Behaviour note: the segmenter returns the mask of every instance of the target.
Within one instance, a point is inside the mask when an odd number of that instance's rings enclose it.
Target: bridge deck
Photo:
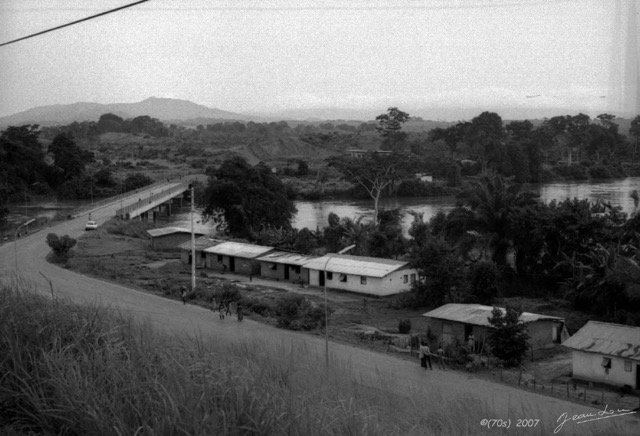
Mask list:
[[[189,183],[184,182],[165,186],[160,192],[153,192],[149,195],[141,198],[137,201],[128,205],[124,206],[116,211],[116,216],[117,216],[123,219],[129,219],[134,218],[168,201],[182,194],[189,189]]]

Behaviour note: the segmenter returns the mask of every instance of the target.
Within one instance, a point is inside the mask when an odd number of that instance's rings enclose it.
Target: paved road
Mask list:
[[[44,258],[50,250],[44,241],[48,232],[77,237],[82,236],[87,217],[84,215],[17,240],[17,256],[20,276],[37,286],[38,291],[50,294],[49,279],[55,293],[77,302],[96,302],[115,307],[148,320],[160,329],[176,334],[199,335],[206,339],[238,341],[253,340],[290,347],[303,347],[318,353],[319,359],[324,360],[324,339],[270,327],[247,319],[242,324],[231,320],[221,321],[208,310],[194,305],[183,305],[178,302],[71,272],[48,263]],[[517,411],[538,410],[549,411],[549,416],[558,417],[564,412],[573,414],[598,412],[589,407],[527,392],[475,378],[464,373],[434,370],[425,373],[417,363],[399,359],[393,356],[336,343],[330,343],[332,364],[349,365],[358,370],[358,378],[365,385],[411,394],[424,399],[425,408],[432,401],[476,398],[486,403],[495,412],[493,418],[506,417],[510,411],[512,419]],[[7,278],[15,277],[14,264],[14,243],[0,246],[0,277]],[[101,224],[113,216],[119,206],[117,202],[92,211],[92,218]],[[625,422],[630,434],[640,434],[640,419],[620,417],[615,420]],[[543,430],[538,432],[528,429],[521,434],[547,434],[556,426],[549,417]],[[608,419],[584,424],[606,432]],[[570,421],[559,434],[577,434],[578,427]],[[537,418],[534,416],[523,416],[520,418]],[[520,434],[515,428],[513,434]]]

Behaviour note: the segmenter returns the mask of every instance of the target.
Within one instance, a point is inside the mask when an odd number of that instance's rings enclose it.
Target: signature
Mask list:
[[[587,413],[569,416],[566,412],[562,413],[557,420],[559,424],[554,430],[554,434],[559,432],[568,421],[573,421],[579,424],[597,420],[622,416],[637,413],[636,411],[632,411],[625,409],[609,409],[607,404],[604,409],[593,413]]]

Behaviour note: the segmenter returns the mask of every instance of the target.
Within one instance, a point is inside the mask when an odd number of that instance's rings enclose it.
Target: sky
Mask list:
[[[638,99],[627,95],[638,93],[638,46],[629,48],[631,32],[638,42],[634,0],[340,0],[199,0],[153,0],[121,11],[0,48],[0,117],[38,106],[84,102],[110,103],[137,102],[152,96],[182,99],[224,110],[248,113],[277,113],[288,109],[332,107],[385,110],[389,105],[411,110],[426,109],[425,115],[437,119],[437,108],[472,108],[504,110],[509,107],[537,109],[552,117],[558,111],[615,112],[638,112]],[[3,0],[0,4],[0,43],[133,2],[135,0]]]

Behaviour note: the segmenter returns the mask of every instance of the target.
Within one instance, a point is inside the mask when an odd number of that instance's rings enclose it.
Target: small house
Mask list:
[[[147,230],[147,232],[151,237],[151,247],[155,250],[179,250],[179,245],[191,239],[191,230],[185,228],[173,227],[163,227],[165,228],[151,229]],[[203,236],[203,232],[194,232],[197,237]]]
[[[206,254],[205,249],[222,243],[223,241],[203,236],[195,239],[196,268],[206,267]],[[192,261],[192,242],[190,240],[179,245],[181,252],[181,262],[186,265],[191,265]]]
[[[573,377],[577,379],[608,384],[621,387],[627,385],[634,389],[640,389],[640,327],[636,327],[602,322],[590,321],[561,345],[572,349],[572,357]]]
[[[302,265],[316,258],[313,256],[307,256],[295,253],[291,253],[279,251],[274,251],[257,259],[261,264],[261,270],[260,275],[265,278],[303,283],[309,283],[309,269]]]
[[[274,250],[273,247],[268,247],[245,243],[227,241],[203,250],[206,254],[206,267],[219,271],[225,272],[228,271],[233,273],[251,275],[260,275],[260,263],[256,259]]]
[[[487,340],[492,327],[488,320],[492,315],[493,307],[476,304],[455,304],[451,303],[439,307],[422,315],[426,322],[420,324],[420,328],[430,329],[432,335],[436,336],[437,340],[445,344],[462,344],[466,343],[470,335],[473,335],[474,341],[478,348],[487,348]],[[569,336],[563,318],[524,312],[520,315],[520,320],[528,324],[529,344],[534,350],[560,343]],[[500,308],[505,313],[505,308]]]
[[[433,176],[428,174],[422,173],[416,173],[415,175],[417,179],[421,181],[422,182],[433,182]]]
[[[329,254],[322,257],[316,258],[303,265],[309,270],[309,284],[316,286],[325,286],[336,289],[378,296],[384,296],[396,294],[410,290],[411,284],[417,280],[417,270],[408,267],[408,262],[388,259],[359,256]]]

